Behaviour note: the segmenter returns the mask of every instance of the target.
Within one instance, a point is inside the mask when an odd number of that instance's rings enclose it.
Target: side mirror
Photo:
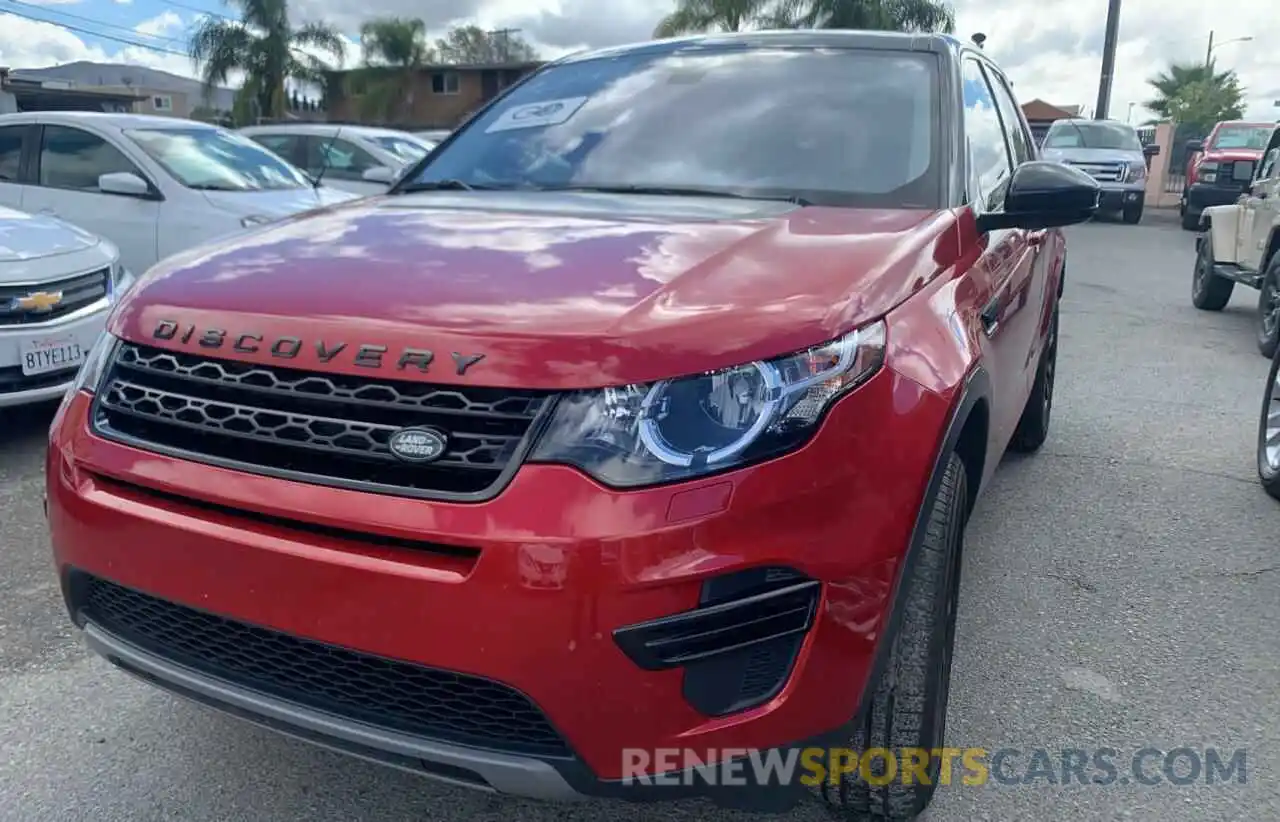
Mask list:
[[[153,196],[149,184],[139,176],[131,172],[115,172],[100,175],[98,179],[98,187],[100,192],[124,196],[149,199]]]
[[[1202,140],[1188,140],[1186,144],[1186,149],[1188,153],[1197,153],[1203,151],[1204,147],[1204,144]]]
[[[393,182],[396,176],[395,172],[391,169],[385,166],[375,166],[364,171],[361,176],[362,180],[368,182],[389,185]]]
[[[1100,187],[1096,180],[1084,172],[1070,165],[1048,161],[1028,161],[1017,167],[1010,178],[1002,212],[983,214],[977,217],[977,229],[982,232],[1006,228],[1017,228],[1033,230],[1065,226],[1084,222],[1094,216],[1099,206]]]
[[[1160,153],[1160,148],[1159,144],[1152,143],[1143,147],[1143,154],[1148,157],[1158,156]]]

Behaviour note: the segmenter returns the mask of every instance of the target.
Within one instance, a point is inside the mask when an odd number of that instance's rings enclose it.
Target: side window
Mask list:
[[[1280,163],[1280,148],[1272,148],[1265,156],[1257,175],[1257,181],[1269,181],[1276,177],[1277,173],[1277,164]]]
[[[323,137],[308,137],[307,171],[314,175],[324,169],[325,177],[342,180],[360,180],[363,172],[371,168],[381,165],[368,151],[346,140]]]
[[[299,138],[291,135],[269,134],[258,134],[250,136],[254,141],[268,150],[276,154],[291,164],[297,161]]]
[[[997,72],[988,69],[984,72],[988,76],[1008,139],[1009,147],[1012,153],[1015,167],[1035,158],[1035,153],[1020,112],[1004,77]]]
[[[20,182],[20,169],[23,144],[23,136],[29,127],[25,125],[0,128],[0,182]]]
[[[979,63],[973,59],[965,59],[963,63],[963,75],[964,123],[971,167],[970,171],[971,199],[987,212],[1002,209],[1004,194],[1013,169],[993,94]]]
[[[129,172],[141,175],[133,163],[119,150],[98,136],[76,128],[50,125],[44,127],[40,155],[39,184],[42,186],[98,192],[98,177],[106,173]]]

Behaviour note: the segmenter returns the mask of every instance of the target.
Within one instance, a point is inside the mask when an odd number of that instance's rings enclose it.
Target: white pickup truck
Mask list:
[[[1263,356],[1272,357],[1280,345],[1280,189],[1280,188],[1280,125],[1272,133],[1248,191],[1234,204],[1205,208],[1196,244],[1197,256],[1193,277],[1192,304],[1201,310],[1218,311],[1226,307],[1236,283],[1260,290],[1258,345]]]

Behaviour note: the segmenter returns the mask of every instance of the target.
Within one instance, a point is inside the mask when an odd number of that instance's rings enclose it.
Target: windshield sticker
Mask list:
[[[544,101],[515,106],[502,113],[485,131],[491,133],[517,129],[553,126],[564,123],[587,101],[588,97],[581,96]]]

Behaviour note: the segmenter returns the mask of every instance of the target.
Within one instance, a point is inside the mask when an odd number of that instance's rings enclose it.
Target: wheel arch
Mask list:
[[[966,518],[976,504],[985,467],[989,441],[989,409],[991,401],[991,382],[987,371],[979,364],[973,368],[960,386],[946,427],[935,455],[933,465],[924,494],[917,511],[906,553],[896,575],[889,613],[879,639],[875,657],[867,676],[858,713],[853,719],[854,724],[863,722],[870,703],[867,696],[883,675],[890,659],[892,646],[901,624],[905,597],[901,596],[904,581],[908,580],[918,561],[928,529],[931,510],[939,494],[951,455],[956,453],[964,464],[968,488]]]

